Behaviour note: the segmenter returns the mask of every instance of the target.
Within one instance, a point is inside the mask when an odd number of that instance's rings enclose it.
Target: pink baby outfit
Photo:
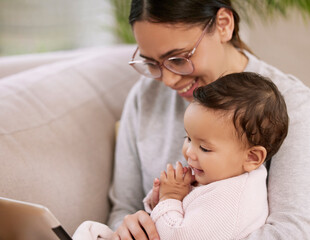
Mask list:
[[[168,199],[158,203],[151,213],[151,217],[155,223],[161,240],[200,240],[198,239],[209,240],[242,239],[264,224],[268,215],[268,208],[266,182],[267,171],[265,167],[261,166],[256,170],[231,178],[211,183],[207,185],[196,187],[181,201],[173,199]],[[146,211],[150,210],[150,202],[151,192],[143,199]]]

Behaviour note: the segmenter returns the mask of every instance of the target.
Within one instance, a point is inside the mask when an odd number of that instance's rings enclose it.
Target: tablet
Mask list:
[[[0,197],[0,240],[73,240],[70,236],[64,229],[56,218],[49,210],[49,209],[41,205],[24,202],[11,199],[5,198]]]

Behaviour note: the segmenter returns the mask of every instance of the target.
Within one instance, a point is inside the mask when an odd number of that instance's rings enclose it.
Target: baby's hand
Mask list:
[[[154,209],[154,207],[158,204],[159,200],[159,196],[160,182],[158,178],[155,178],[153,184],[152,192],[151,203],[151,208]]]
[[[167,164],[167,173],[163,170],[160,177],[159,199],[159,201],[162,201],[170,198],[175,199],[182,201],[184,197],[188,194],[190,190],[191,180],[192,178],[190,169],[185,170],[180,162],[177,162],[175,170],[171,164]]]

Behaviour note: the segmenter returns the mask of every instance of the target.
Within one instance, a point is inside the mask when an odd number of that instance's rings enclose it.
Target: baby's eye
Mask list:
[[[211,150],[209,150],[201,146],[200,145],[200,149],[204,152],[211,152]]]
[[[183,138],[187,139],[188,142],[192,142],[191,141],[190,137],[186,136]]]

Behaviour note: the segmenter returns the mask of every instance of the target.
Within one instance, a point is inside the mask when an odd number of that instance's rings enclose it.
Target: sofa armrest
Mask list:
[[[129,90],[139,77],[126,63],[134,50],[134,46],[116,46],[89,52],[81,57],[71,58],[44,65],[0,79],[0,159],[1,163],[0,176],[0,196],[46,205],[50,209],[71,235],[79,224],[86,220],[106,222],[109,211],[109,207],[107,194],[111,179],[114,151],[115,123],[120,117],[124,101]]]

